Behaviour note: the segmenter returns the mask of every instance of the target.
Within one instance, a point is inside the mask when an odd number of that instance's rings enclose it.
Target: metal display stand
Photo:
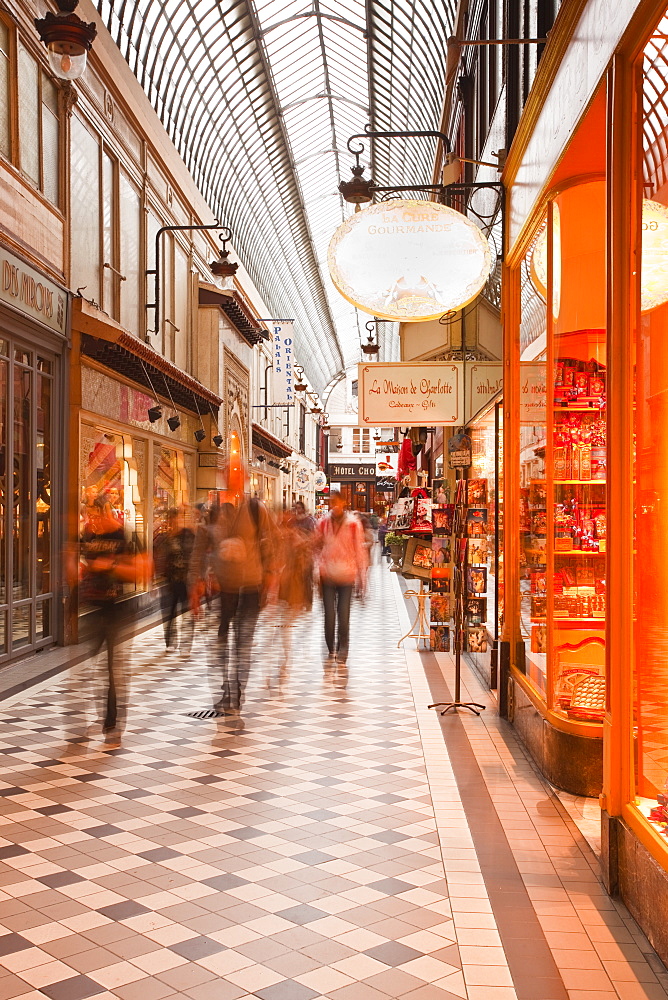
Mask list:
[[[398,641],[397,645],[398,649],[406,639],[414,637],[417,641],[416,645],[418,649],[421,641],[429,643],[430,638],[429,623],[427,619],[426,609],[425,605],[430,592],[424,590],[424,586],[422,581],[420,581],[420,591],[407,590],[403,593],[406,599],[414,597],[417,598],[418,610],[409,632]]]
[[[465,624],[466,582],[468,560],[467,555],[467,546],[460,562],[460,541],[467,538],[467,509],[466,484],[462,470],[457,481],[459,492],[455,507],[454,542],[455,549],[454,554],[455,561],[454,578],[454,635],[455,673],[454,701],[430,704],[428,708],[441,708],[441,717],[451,710],[455,712],[460,708],[464,708],[477,715],[486,708],[481,704],[461,701],[461,654],[466,633]]]

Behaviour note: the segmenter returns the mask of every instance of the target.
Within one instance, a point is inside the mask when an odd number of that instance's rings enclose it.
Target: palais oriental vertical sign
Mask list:
[[[359,424],[365,426],[386,426],[457,425],[462,422],[462,373],[461,364],[449,362],[358,364],[358,404]]]
[[[271,333],[273,349],[273,371],[272,376],[273,398],[273,404],[280,406],[292,406],[295,401],[294,379],[293,328],[293,321],[271,320],[268,323]]]

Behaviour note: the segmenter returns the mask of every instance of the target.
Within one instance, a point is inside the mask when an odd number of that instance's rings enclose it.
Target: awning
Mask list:
[[[86,300],[74,298],[73,304],[72,327],[81,333],[81,354],[94,360],[135,383],[160,396],[166,401],[171,399],[181,408],[197,414],[204,414],[218,409],[222,403],[222,398],[141,341],[129,333]]]
[[[281,442],[281,441],[258,424],[253,423],[252,430],[252,440],[253,446],[262,450],[273,456],[280,458],[288,458],[292,453],[292,449]]]
[[[212,286],[200,284],[199,293],[199,305],[218,305],[239,334],[251,347],[258,343],[269,339],[268,332],[260,326],[244,296],[238,290],[226,292],[216,289]]]

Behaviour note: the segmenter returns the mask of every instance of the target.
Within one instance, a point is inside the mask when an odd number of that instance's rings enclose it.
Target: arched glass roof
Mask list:
[[[358,361],[368,315],[360,314],[333,288],[327,272],[326,253],[331,235],[350,211],[336,190],[340,179],[350,178],[346,140],[369,122],[378,130],[414,130],[439,128],[444,92],[446,39],[453,29],[455,0],[385,0],[98,0],[100,15],[142,86],[216,216],[233,229],[235,249],[274,316],[295,318],[296,353],[314,387],[321,390],[335,374]],[[430,182],[434,155],[433,140],[378,140],[365,158],[372,159],[374,180],[381,185]],[[380,359],[396,357],[394,339],[383,335]]]

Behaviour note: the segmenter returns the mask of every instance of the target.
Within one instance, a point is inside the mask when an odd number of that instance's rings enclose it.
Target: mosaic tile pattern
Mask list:
[[[190,660],[165,653],[160,628],[137,638],[126,657],[131,681],[130,709],[122,749],[104,752],[87,707],[94,690],[94,666],[88,661],[67,676],[3,705],[0,751],[0,998],[37,997],[65,1000],[112,996],[128,1000],[238,1000],[249,995],[264,1000],[384,1000],[388,997],[435,1000],[466,996],[403,651],[395,650],[400,624],[387,590],[394,582],[381,570],[367,604],[355,603],[349,676],[323,674],[320,610],[291,629],[292,653],[284,670],[279,616],[265,613],[259,630],[252,681],[242,721],[188,719],[184,713],[208,707],[217,682],[210,621],[199,628]]]

